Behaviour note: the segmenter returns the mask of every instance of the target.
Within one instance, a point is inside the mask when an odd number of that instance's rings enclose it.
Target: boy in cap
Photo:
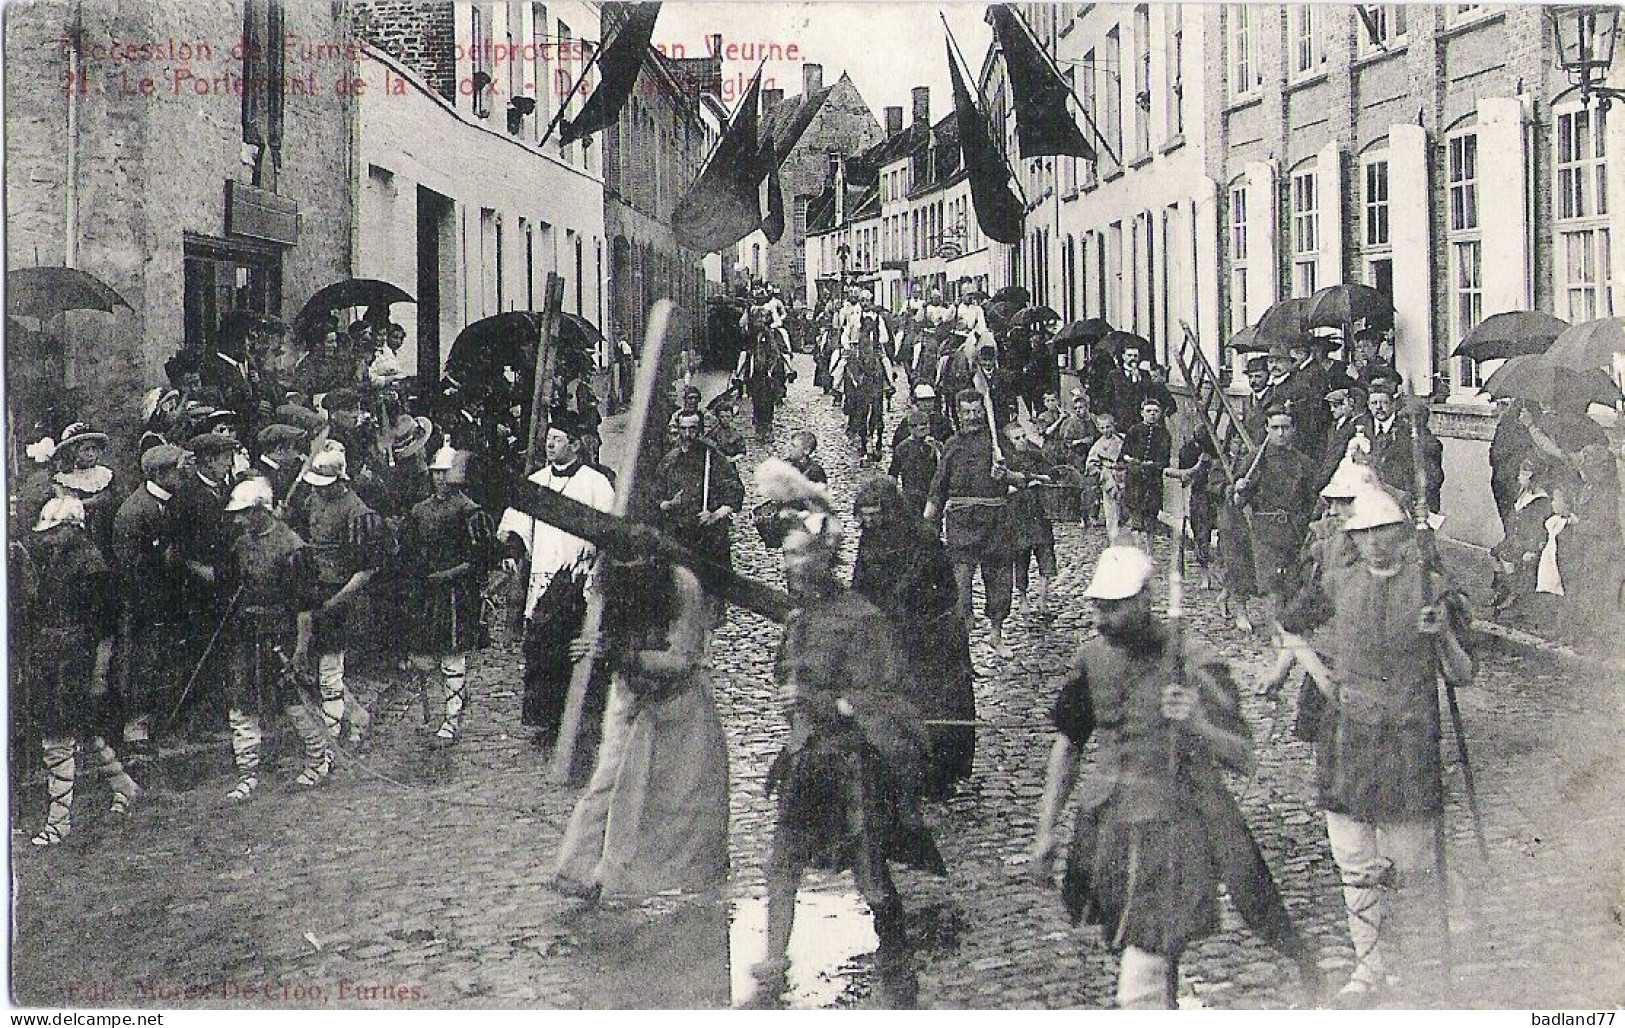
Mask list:
[[[540,747],[552,747],[560,729],[574,662],[569,653],[570,644],[582,631],[589,603],[599,602],[596,586],[597,553],[596,546],[516,509],[506,509],[496,528],[497,539],[508,549],[502,565],[509,574],[525,582],[523,651],[525,663],[521,723],[537,730],[532,743]],[[528,477],[530,482],[607,513],[614,504],[614,489],[606,477],[583,462],[580,425],[565,410],[557,409],[551,414],[545,439],[546,464]],[[699,411],[687,415],[697,436]],[[715,463],[732,467],[720,457]]]
[[[186,474],[187,452],[163,443],[146,451],[141,457],[142,483],[121,503],[113,522],[113,557],[119,573],[120,612],[119,627],[120,682],[125,711],[124,741],[138,747],[147,745],[156,698],[178,676],[174,650],[180,642],[184,621],[187,570],[177,551],[177,526],[171,506]]]
[[[1423,881],[1439,887],[1429,855],[1436,820],[1443,814],[1437,673],[1470,675],[1471,662],[1450,631],[1443,609],[1428,599],[1440,594],[1414,529],[1397,502],[1382,489],[1366,489],[1356,493],[1342,528],[1350,543],[1341,559],[1328,561],[1280,619],[1284,630],[1296,635],[1327,626],[1333,667],[1329,680],[1315,679],[1328,704],[1316,741],[1317,780],[1331,848],[1341,874],[1355,963],[1351,978],[1339,994],[1340,1004],[1367,1006],[1387,987],[1395,912],[1415,917],[1415,886]],[[1410,955],[1413,960],[1440,942],[1436,938]],[[1398,885],[1392,902],[1383,893]]]
[[[1160,527],[1159,517],[1162,503],[1163,474],[1170,464],[1172,452],[1172,437],[1162,422],[1165,412],[1162,402],[1154,396],[1146,396],[1140,404],[1140,421],[1125,432],[1120,460],[1124,466],[1123,510],[1130,528],[1147,541]]]
[[[1052,883],[1059,815],[1079,777],[1085,742],[1097,739],[1096,765],[1086,781],[1060,892],[1073,922],[1101,924],[1107,947],[1121,956],[1116,998],[1120,1009],[1167,1007],[1183,949],[1220,928],[1218,890],[1223,883],[1248,927],[1296,963],[1307,990],[1319,991],[1314,954],[1294,929],[1273,878],[1223,778],[1225,770],[1246,775],[1252,764],[1251,733],[1241,714],[1239,689],[1227,664],[1189,642],[1176,651],[1170,631],[1152,617],[1149,585],[1154,569],[1149,556],[1134,547],[1112,546],[1103,551],[1085,596],[1094,601],[1099,635],[1085,642],[1074,659],[1050,716],[1058,731],[1052,747],[1031,862],[1033,876],[1044,885]],[[1178,783],[1169,771],[1169,752],[1178,752]],[[1176,678],[1168,670],[1177,651],[1184,673]]]
[[[923,514],[930,486],[938,467],[941,446],[930,435],[930,416],[917,408],[909,413],[902,423],[908,434],[894,443],[888,474],[898,481],[909,514],[917,518]]]
[[[30,625],[26,661],[41,723],[49,800],[45,825],[30,841],[40,847],[58,844],[71,832],[71,809],[76,778],[75,754],[78,741],[87,742],[114,793],[112,814],[125,815],[142,791],[124,770],[106,736],[111,726],[108,680],[117,621],[117,592],[114,572],[87,534],[84,505],[74,496],[62,495],[45,502],[26,548],[38,575],[38,591],[30,600]]]
[[[345,684],[345,662],[350,630],[351,601],[366,588],[391,555],[395,544],[387,524],[351,489],[345,451],[337,446],[317,453],[301,480],[310,490],[300,512],[316,564],[318,581],[326,598],[313,612],[312,652],[316,653],[322,712],[329,736],[339,738],[342,722],[349,722],[349,742],[359,743],[372,718]]]
[[[467,653],[484,645],[481,616],[482,589],[492,565],[495,549],[495,527],[490,516],[464,493],[469,454],[443,446],[428,465],[434,493],[414,506],[403,523],[402,554],[406,580],[411,582],[418,629],[411,634],[413,656],[436,658],[442,681],[442,717],[434,737],[436,745],[450,745],[456,739],[467,702]],[[429,706],[426,692],[424,707],[427,723]]]
[[[329,737],[310,697],[301,695],[300,673],[314,636],[310,611],[324,596],[312,549],[273,512],[274,498],[269,480],[255,476],[236,484],[225,508],[242,529],[234,540],[225,578],[227,588],[238,598],[228,643],[228,715],[237,780],[224,796],[228,801],[246,801],[259,786],[263,716],[282,710],[303,744],[303,765],[294,784],[308,789],[328,776],[332,758]]]

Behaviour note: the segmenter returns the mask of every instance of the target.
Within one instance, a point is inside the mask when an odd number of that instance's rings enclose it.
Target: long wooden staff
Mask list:
[[[628,513],[636,484],[640,452],[654,396],[667,329],[674,306],[671,301],[662,299],[655,304],[648,320],[642,356],[639,366],[627,432],[628,461],[617,484],[612,511],[615,516],[624,518]],[[591,652],[574,666],[551,768],[551,779],[562,785],[569,779],[587,691],[595,670],[595,656]],[[582,634],[583,638],[595,638],[601,628],[605,599],[600,578],[599,598],[589,604]]]
[[[1180,954],[1174,942],[1179,930],[1179,906],[1174,900],[1179,891],[1181,870],[1174,840],[1177,829],[1174,817],[1178,810],[1183,732],[1177,723],[1169,721],[1167,727],[1167,764],[1170,805],[1169,819],[1165,829],[1166,882],[1162,894],[1164,898],[1164,922],[1163,943],[1165,963],[1164,996],[1166,1009],[1177,1009]],[[1187,516],[1182,516],[1177,546],[1177,556],[1169,576],[1167,618],[1169,628],[1170,680],[1177,686],[1185,685],[1183,657],[1183,611]]]

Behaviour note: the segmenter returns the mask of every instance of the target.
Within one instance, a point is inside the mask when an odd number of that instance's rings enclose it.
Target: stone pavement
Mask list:
[[[220,801],[230,762],[221,747],[187,770],[204,780],[158,793],[123,827],[108,824],[99,787],[81,790],[75,833],[63,847],[39,853],[15,827],[12,851],[17,886],[12,987],[19,1002],[38,1005],[464,1007],[718,1006],[742,998],[760,942],[762,867],[772,823],[762,778],[785,733],[770,674],[778,627],[736,610],[713,642],[716,695],[731,749],[733,879],[726,904],[688,904],[659,897],[648,904],[591,909],[553,894],[543,884],[574,794],[548,784],[545,759],[517,725],[518,652],[502,644],[472,660],[468,737],[450,752],[429,752],[410,730],[416,699],[402,690],[380,703],[378,742],[316,793],[294,793],[281,774],[246,808]],[[1455,982],[1401,998],[1425,1006],[1608,1008],[1625,1005],[1625,784],[1620,773],[1625,706],[1619,677],[1572,675],[1540,655],[1496,648],[1462,701],[1491,849],[1487,867],[1475,850],[1456,771],[1449,776]],[[1089,626],[1082,590],[1103,540],[1097,532],[1057,525],[1060,567],[1054,626],[1013,623],[1014,658],[999,663],[976,632],[980,730],[975,775],[950,802],[927,810],[950,869],[948,877],[900,876],[918,947],[922,1005],[937,1007],[1096,1007],[1110,1005],[1115,967],[1096,930],[1069,927],[1055,893],[1023,878],[1050,739],[1045,720],[1056,672]],[[1290,702],[1245,701],[1260,749],[1260,772],[1235,788],[1294,915],[1313,938],[1333,981],[1350,963],[1340,897],[1313,795],[1309,747],[1290,739]],[[811,877],[793,950],[794,1006],[866,1006],[873,936],[847,875]],[[1302,1002],[1289,967],[1240,927],[1227,909],[1226,928],[1186,956],[1186,1001],[1214,1007],[1284,1007]],[[837,410],[814,389],[806,359],[774,433],[780,449],[792,429],[812,428],[840,503],[848,505],[861,466],[846,447]],[[1192,631],[1235,663],[1246,684],[1260,680],[1267,655],[1263,636],[1241,636],[1218,617],[1209,592],[1190,589]],[[778,564],[742,518],[735,534],[740,569],[779,582]],[[776,447],[754,439],[741,467],[747,471]],[[22,815],[31,826],[43,801],[36,795]]]

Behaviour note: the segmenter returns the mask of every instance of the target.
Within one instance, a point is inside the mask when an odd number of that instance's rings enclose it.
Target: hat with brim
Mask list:
[[[1128,599],[1140,593],[1152,576],[1154,566],[1149,556],[1138,548],[1129,546],[1110,546],[1102,552],[1090,583],[1084,594],[1086,598],[1109,601]]]
[[[1367,530],[1405,523],[1406,518],[1397,501],[1384,490],[1374,489],[1358,493],[1353,497],[1350,514],[1343,527],[1346,532]]]
[[[1266,358],[1272,358],[1291,359],[1291,351],[1295,345],[1302,345],[1300,344],[1291,344],[1282,340],[1277,340],[1271,344],[1266,352]]]
[[[265,478],[253,477],[238,483],[233,489],[224,508],[228,514],[253,507],[271,508],[275,499],[271,484]]]
[[[423,452],[435,428],[429,418],[421,416],[413,417],[403,415],[395,424],[392,437],[392,447],[394,455],[398,458],[409,458]]]
[[[67,426],[60,435],[57,445],[57,451],[61,452],[70,447],[89,442],[100,442],[104,444],[108,443],[109,437],[105,434],[95,430],[86,423],[76,422]]]
[[[1256,354],[1247,359],[1244,370],[1249,374],[1257,372],[1268,372],[1268,357],[1262,354]]]
[[[348,480],[347,465],[345,454],[342,449],[325,449],[313,457],[308,468],[302,476],[302,481],[310,485],[319,487],[330,485],[340,480]]]
[[[1336,403],[1353,396],[1353,391],[1352,387],[1338,387],[1327,392],[1324,396],[1325,400],[1332,403]]]
[[[548,425],[548,431],[558,431],[575,440],[579,440],[587,432],[587,428],[582,419],[573,411],[567,408],[557,407],[549,412]]]
[[[930,383],[920,382],[915,385],[913,393],[915,399],[935,399],[937,394],[935,389]]]

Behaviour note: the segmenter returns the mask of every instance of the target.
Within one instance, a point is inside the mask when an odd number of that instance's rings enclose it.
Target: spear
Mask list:
[[[1164,995],[1166,1009],[1177,1009],[1179,955],[1174,943],[1179,927],[1179,911],[1174,899],[1180,879],[1180,871],[1174,839],[1175,827],[1173,816],[1178,806],[1183,734],[1177,723],[1170,720],[1167,725],[1167,762],[1170,811],[1165,833],[1166,880],[1163,897],[1165,968]],[[1187,515],[1182,515],[1177,545],[1177,556],[1169,576],[1167,615],[1171,664],[1171,681],[1177,688],[1185,685],[1183,658],[1183,613]]]

